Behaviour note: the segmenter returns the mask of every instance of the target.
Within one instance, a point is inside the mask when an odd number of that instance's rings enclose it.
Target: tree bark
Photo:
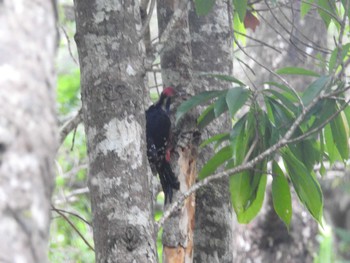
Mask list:
[[[193,86],[196,94],[208,90],[217,90],[230,88],[230,83],[198,75],[202,72],[207,72],[231,75],[233,63],[232,58],[231,11],[231,1],[221,0],[217,0],[209,14],[200,17],[196,14],[193,1],[189,18],[190,26],[193,66]],[[229,178],[224,178],[202,188],[196,194],[195,239],[194,262],[232,262],[232,206],[230,201],[229,182]],[[216,120],[201,132],[203,140],[230,128],[230,120],[225,116]],[[214,153],[213,147],[207,147],[200,152],[198,163],[202,167]]]
[[[138,35],[141,25],[139,1],[131,1],[75,0],[75,10],[77,30],[76,38],[81,68],[82,104],[83,116],[88,147],[89,165],[89,187],[91,195],[96,262],[156,262],[155,238],[152,214],[152,196],[148,163],[146,158],[144,102],[144,97],[148,96],[144,86],[144,73],[143,60],[145,52],[142,42],[138,42]]]
[[[0,138],[0,235],[2,240],[0,244],[0,262],[48,262],[47,253],[50,219],[50,203],[54,180],[53,161],[58,147],[58,132],[55,108],[55,99],[54,95],[55,81],[54,61],[57,44],[57,34],[55,16],[55,2],[42,0],[34,1],[19,1],[5,0],[0,2]]]
[[[163,49],[161,55],[161,64],[163,85],[175,87],[178,92],[192,92],[192,60],[188,22],[188,11],[186,1],[180,0],[159,0],[157,7],[160,40],[164,40],[164,34],[169,34],[165,30],[170,22],[176,20],[168,39],[163,43]],[[165,223],[164,227],[162,240],[163,244],[163,262],[172,262],[176,263],[187,262],[192,262],[193,258],[193,239],[195,204],[195,197],[193,193],[185,202],[179,212],[173,214]],[[180,193],[186,192],[195,181],[197,175],[196,168],[198,137],[195,132],[196,124],[194,115],[189,114],[174,130],[173,128],[175,150],[171,160],[173,168],[178,177],[180,184],[180,191],[174,194],[174,201]]]

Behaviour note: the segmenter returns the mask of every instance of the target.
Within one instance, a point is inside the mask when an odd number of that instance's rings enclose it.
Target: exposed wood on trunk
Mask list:
[[[176,233],[179,236],[177,240],[181,243],[175,246],[164,244],[163,262],[171,263],[192,262],[193,254],[193,237],[195,213],[195,196],[193,193],[190,197],[186,199],[182,208],[175,216],[170,219],[178,229],[173,229],[172,234]],[[194,144],[190,143],[190,146],[185,148],[180,147],[176,148],[179,155],[178,162],[179,171],[178,173],[180,185],[180,192],[186,192],[194,183],[197,175],[196,164],[197,152],[196,154],[197,143]]]
[[[155,236],[153,227],[152,208],[151,175],[149,171],[146,156],[145,133],[145,116],[144,97],[148,96],[144,84],[144,73],[143,61],[145,54],[144,45],[137,40],[141,26],[141,22],[139,1],[126,1],[98,0],[80,1],[76,0],[75,5],[77,32],[75,39],[78,47],[81,70],[82,102],[83,118],[87,138],[89,162],[89,186],[92,204],[93,226],[96,257],[96,262],[156,262]]]
[[[55,72],[54,61],[56,53],[57,41],[54,1],[39,0],[35,1],[22,1],[2,0],[0,4],[0,167],[0,262],[24,262],[29,263],[48,262],[47,254],[50,220],[50,208],[51,196],[54,184],[54,160],[58,145],[58,132],[55,105]]]
[[[180,91],[192,92],[192,65],[189,29],[188,26],[188,12],[185,8],[184,12],[176,22],[171,33],[165,43],[161,55],[162,78],[165,86],[174,86]],[[182,208],[172,215],[164,224],[163,237],[163,262],[192,262],[193,254],[193,235],[195,206],[194,195],[191,195],[185,202]],[[180,193],[175,193],[175,199],[181,192],[185,192],[194,182],[196,177],[196,154],[198,143],[197,136],[194,132],[196,125],[195,119],[193,115],[189,115],[174,132],[174,137],[177,144],[176,149],[176,153],[173,154],[172,165],[180,183]],[[174,0],[170,1],[164,0],[160,0],[157,5],[159,29],[160,36],[166,28],[174,15],[180,16],[174,11],[184,4],[182,0]]]

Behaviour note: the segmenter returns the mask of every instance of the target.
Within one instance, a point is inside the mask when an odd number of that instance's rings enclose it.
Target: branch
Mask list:
[[[60,26],[60,27],[64,34],[66,38],[67,42],[68,50],[70,55],[72,59],[75,63],[77,65],[79,65],[78,61],[77,61],[73,55],[73,52],[72,52],[70,39],[64,27],[62,26]]]
[[[321,100],[330,96],[334,93],[326,94],[322,93],[314,98],[308,105],[304,107],[301,113],[295,120],[288,131],[286,133],[279,141],[251,160],[250,161],[237,166],[231,169],[229,169],[207,177],[200,181],[194,185],[185,193],[177,200],[164,212],[163,216],[160,220],[156,222],[155,227],[157,232],[161,226],[162,227],[166,219],[174,212],[179,209],[182,204],[187,197],[200,188],[208,184],[212,181],[218,179],[225,177],[232,176],[242,171],[254,168],[255,165],[281,148],[285,146],[289,143],[289,139],[291,138],[295,131],[303,121],[312,108]]]
[[[152,62],[153,64],[154,58],[158,55],[156,54],[161,54],[163,49],[163,45],[168,39],[174,27],[183,16],[184,15],[184,11],[188,6],[189,2],[188,0],[184,0],[179,3],[179,5],[174,12],[166,27],[163,31],[159,37],[159,42],[152,48],[153,50],[152,54],[146,59],[145,68],[151,68]]]
[[[298,142],[302,140],[315,133],[320,131],[342,111],[349,105],[350,100],[349,100],[343,104],[336,112],[329,117],[322,123],[317,127],[299,136],[292,139],[288,140],[288,144]]]
[[[140,31],[140,33],[138,37],[138,42],[141,41],[146,33],[147,30],[149,26],[150,21],[152,17],[153,12],[155,5],[156,0],[155,2],[155,0],[151,0],[150,9],[149,7],[149,12],[148,12],[146,20],[145,20],[143,25]]]
[[[77,114],[73,118],[69,120],[64,124],[62,126],[60,129],[60,144],[62,144],[68,134],[78,126],[82,121],[83,120],[82,115],[82,109],[80,109]]]
[[[283,78],[283,77],[276,73],[272,70],[259,61],[254,58],[245,51],[238,41],[234,34],[233,33],[233,37],[234,41],[238,47],[246,56],[252,60],[258,65],[268,71],[269,73],[278,78],[289,88],[291,89],[298,99],[301,106],[304,107],[303,103],[298,93],[288,82],[288,81]]]
[[[91,223],[89,222],[85,219],[79,215],[73,212],[68,211],[61,209],[55,208],[57,207],[52,206],[52,208],[51,209],[56,212],[60,211],[58,212],[60,212],[69,214],[78,218],[91,227]]]
[[[82,239],[87,246],[93,251],[95,251],[93,247],[90,244],[84,237],[80,232],[75,226],[73,223],[64,213],[52,206],[52,210],[53,210],[66,220],[76,232]]]

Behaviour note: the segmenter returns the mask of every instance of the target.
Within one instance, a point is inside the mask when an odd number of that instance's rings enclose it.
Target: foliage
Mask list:
[[[198,105],[209,104],[198,119],[198,128],[203,128],[227,110],[234,123],[229,133],[215,135],[201,145],[215,144],[216,153],[203,167],[199,174],[201,179],[211,176],[219,166],[223,165],[230,176],[230,187],[233,206],[239,222],[244,223],[250,222],[260,210],[263,201],[267,174],[271,173],[273,178],[272,194],[275,211],[288,228],[291,220],[292,210],[289,180],[301,201],[316,220],[321,224],[323,213],[323,198],[321,189],[313,169],[316,164],[322,164],[327,160],[332,164],[337,161],[344,162],[349,159],[349,113],[348,103],[344,94],[348,88],[342,77],[345,70],[345,64],[349,62],[349,52],[350,44],[342,44],[345,28],[345,21],[350,18],[349,1],[342,1],[338,5],[336,1],[308,0],[301,3],[301,13],[304,17],[315,3],[320,16],[327,27],[333,22],[338,29],[338,41],[328,60],[328,74],[323,74],[299,67],[285,67],[275,71],[276,75],[291,75],[306,76],[315,78],[303,93],[298,93],[281,78],[281,82],[267,82],[268,89],[251,89],[233,76],[207,75],[223,80],[232,82],[234,87],[225,91],[211,91],[202,93],[183,103],[177,110],[177,121],[189,110]],[[234,24],[241,28],[248,10],[254,10],[246,1],[233,1],[234,9]],[[209,13],[212,7],[200,1],[196,1],[197,13],[201,15]],[[264,102],[263,106],[256,102],[260,99]],[[272,162],[272,172],[267,168]],[[238,27],[235,31],[242,31]]]
[[[206,103],[209,99],[214,99],[198,119],[198,126],[202,128],[224,112],[228,111],[234,120],[237,116],[237,111],[244,103],[248,106],[245,114],[234,123],[229,136],[211,138],[210,142],[222,145],[217,152],[200,171],[199,175],[202,179],[210,175],[221,165],[225,165],[227,171],[250,161],[253,165],[229,178],[233,205],[240,223],[247,223],[254,218],[260,209],[264,195],[268,162],[275,160],[272,173],[274,180],[274,184],[284,185],[280,192],[275,189],[273,194],[275,207],[277,213],[287,226],[290,224],[291,208],[290,193],[286,183],[285,176],[289,178],[301,202],[306,206],[310,213],[319,223],[322,219],[322,211],[323,199],[321,190],[313,170],[314,165],[322,162],[327,158],[330,162],[347,160],[349,155],[349,147],[347,142],[349,126],[345,114],[340,111],[348,105],[344,101],[344,83],[329,76],[321,76],[308,70],[290,67],[279,70],[280,73],[319,76],[302,94],[298,94],[289,89],[283,88],[260,90],[251,90],[244,86],[235,87],[225,91],[216,91],[206,92],[193,97],[178,107],[177,116],[179,120],[185,112],[197,105]],[[284,208],[276,199],[281,193],[287,202]],[[258,95],[262,97],[265,105],[261,106],[256,102]],[[285,171],[281,170],[276,161],[283,160]],[[267,153],[258,161],[254,161],[261,153]],[[208,116],[209,112],[213,112],[207,120],[204,116]],[[282,87],[281,83],[273,86]]]

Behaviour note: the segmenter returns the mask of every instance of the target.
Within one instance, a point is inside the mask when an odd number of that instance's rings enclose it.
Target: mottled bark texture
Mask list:
[[[0,6],[0,134],[0,262],[26,262],[31,263],[48,262],[47,253],[50,218],[50,204],[54,178],[53,162],[58,144],[58,137],[54,93],[55,81],[54,60],[57,43],[56,27],[54,2],[42,0],[32,1],[24,1],[2,0]]]
[[[190,26],[191,40],[193,63],[193,86],[196,94],[208,90],[217,90],[230,88],[230,83],[198,75],[202,72],[206,72],[232,75],[232,46],[231,25],[232,25],[230,13],[231,7],[231,1],[223,0],[217,0],[213,8],[208,15],[198,17],[195,11],[193,1],[189,18]],[[228,178],[223,178],[208,185],[199,190],[196,194],[196,208],[194,246],[194,262],[232,262],[232,206],[230,201],[229,182]],[[201,130],[203,140],[207,139],[230,128],[230,120],[225,116],[216,120],[202,131]],[[198,163],[201,168],[214,153],[213,148],[208,146],[200,152]]]
[[[160,39],[163,40],[162,35],[169,22],[174,18],[176,18],[174,26],[168,38],[163,44],[163,48],[161,54],[161,64],[163,84],[166,86],[173,86],[180,92],[192,93],[192,60],[188,22],[188,9],[184,8],[182,15],[178,15],[184,4],[184,0],[158,0],[157,9]],[[181,209],[175,213],[165,222],[162,241],[164,250],[163,255],[163,262],[192,262],[193,254],[193,237],[194,217],[195,199],[192,194],[185,202]],[[174,200],[182,192],[186,192],[194,182],[196,177],[196,163],[198,142],[195,130],[195,116],[189,115],[173,130],[174,140],[176,147],[172,159],[173,168],[177,176],[180,183],[180,191],[175,193]]]
[[[148,96],[144,86],[144,75],[143,60],[145,51],[142,42],[138,42],[138,32],[141,27],[140,9],[139,1],[85,0],[75,0],[75,10],[77,30],[75,39],[77,43],[81,68],[82,101],[83,117],[87,138],[89,162],[89,186],[92,205],[93,229],[96,257],[96,262],[156,262],[156,254],[152,213],[152,198],[145,143],[145,119],[144,96]]]
[[[270,187],[264,197],[269,200],[264,203],[262,210],[257,217],[249,225],[234,224],[234,262],[284,262],[288,263],[313,262],[313,255],[316,251],[318,244],[316,239],[317,233],[317,224],[305,208],[303,208],[295,194],[293,194],[293,216],[289,235],[282,221],[278,219],[272,206]],[[266,46],[257,46],[255,42],[248,39],[246,52],[254,58],[273,70],[287,66],[296,66],[320,71],[316,67],[317,63],[311,56],[318,54],[324,55],[318,47],[327,45],[327,33],[323,24],[318,15],[314,13],[309,14],[302,20],[298,11],[300,7],[300,1],[288,1],[284,7],[274,9],[270,12],[259,12],[259,19],[261,23],[254,33],[248,31],[249,35],[277,48],[280,53]],[[234,70],[236,76],[240,76],[247,84],[251,79],[258,89],[262,89],[261,83],[273,80],[281,81],[244,55],[243,60],[252,67],[255,75],[241,65],[237,63]],[[312,80],[304,77],[284,76],[297,91],[303,91]],[[268,10],[267,6],[263,3],[255,8],[262,10]],[[245,73],[249,74],[249,79],[245,77]],[[241,71],[242,66],[246,72]]]

